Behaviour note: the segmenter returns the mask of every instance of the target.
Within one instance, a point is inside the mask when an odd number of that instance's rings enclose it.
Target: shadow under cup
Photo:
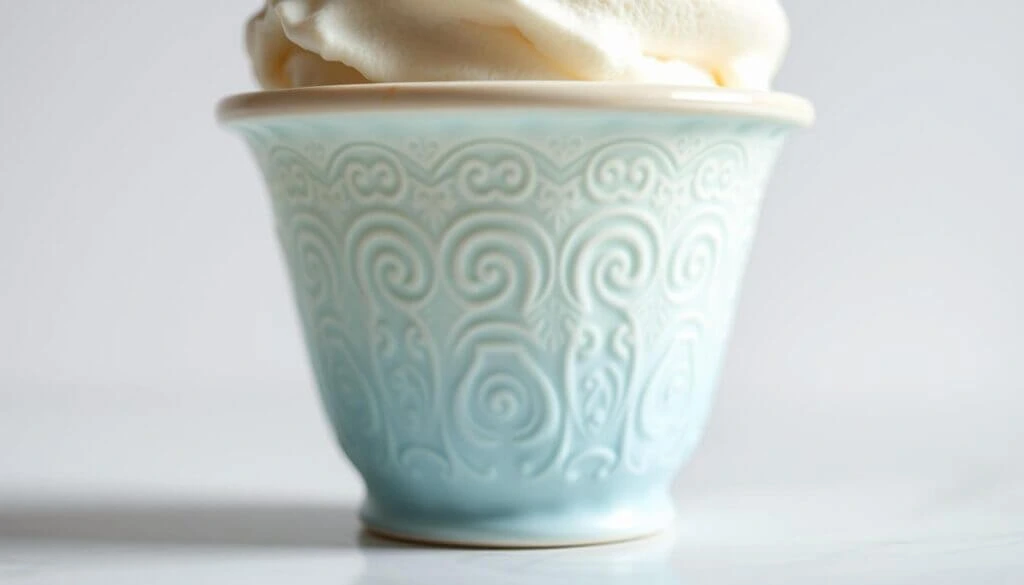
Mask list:
[[[707,419],[767,179],[789,130],[810,120],[810,106],[795,97],[714,90],[684,91],[622,89],[614,96],[574,104],[565,87],[536,85],[524,95],[501,91],[500,84],[433,85],[266,92],[233,98],[222,104],[221,116],[247,139],[264,173],[322,399],[344,452],[366,480],[369,495],[361,513],[370,530],[425,541],[494,546],[551,546],[620,540],[655,533],[672,521],[669,482],[697,445]]]

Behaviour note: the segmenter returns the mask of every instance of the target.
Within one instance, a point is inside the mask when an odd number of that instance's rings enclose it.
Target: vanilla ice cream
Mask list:
[[[788,46],[788,22],[778,0],[268,0],[266,7],[248,22],[247,44],[259,82],[268,89],[347,83],[476,80],[568,80],[649,82],[768,90]]]

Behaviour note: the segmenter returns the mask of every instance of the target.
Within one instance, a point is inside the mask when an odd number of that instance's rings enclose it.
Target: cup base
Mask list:
[[[403,510],[393,510],[369,498],[364,504],[359,515],[366,529],[374,534],[403,541],[464,547],[509,548],[535,548],[580,546],[612,543],[652,536],[669,527],[674,519],[674,510],[670,499],[664,495],[631,502],[614,502],[604,506],[566,509],[481,517],[460,517],[444,513],[436,515],[411,514]]]

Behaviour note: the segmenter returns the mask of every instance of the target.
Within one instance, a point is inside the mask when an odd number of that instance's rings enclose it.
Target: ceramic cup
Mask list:
[[[361,516],[371,531],[423,541],[495,546],[553,546],[615,541],[655,533],[673,520],[669,483],[699,442],[710,408],[766,183],[785,138],[792,129],[811,122],[811,105],[793,96],[712,89],[576,83],[486,82],[315,88],[234,96],[221,104],[220,118],[245,137],[264,173],[320,393],[341,447],[365,480],[368,494]]]

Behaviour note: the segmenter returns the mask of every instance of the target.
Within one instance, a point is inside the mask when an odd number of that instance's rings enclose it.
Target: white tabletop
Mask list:
[[[0,411],[0,582],[7,584],[77,583],[92,584],[298,583],[342,585],[360,583],[551,583],[738,584],[867,583],[871,584],[1024,583],[1024,493],[1019,482],[944,482],[942,478],[880,473],[857,480],[738,481],[744,475],[721,468],[727,432],[712,436],[676,486],[679,520],[673,531],[658,537],[614,546],[532,551],[490,551],[428,548],[391,542],[362,533],[355,511],[363,490],[350,467],[337,455],[310,388],[297,388],[293,394],[210,388],[203,403],[178,398],[171,389],[161,394],[105,391],[102,404],[88,388],[22,388]]]

